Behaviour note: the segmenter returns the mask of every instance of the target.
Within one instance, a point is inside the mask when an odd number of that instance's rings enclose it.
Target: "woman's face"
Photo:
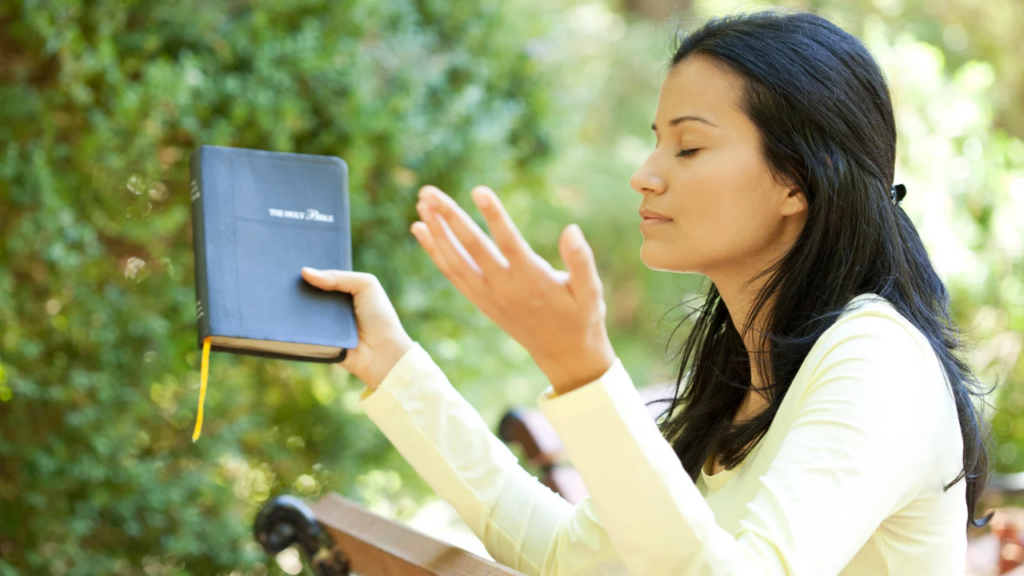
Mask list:
[[[759,134],[754,124],[740,109],[742,79],[715,66],[704,56],[693,56],[682,61],[668,72],[660,90],[654,124],[657,146],[629,182],[643,197],[639,207],[659,213],[670,219],[639,224],[643,239],[640,259],[651,269],[705,274],[717,282],[716,276],[748,277],[766,267],[789,250],[803,226],[807,209],[803,194],[792,186],[776,182],[761,156]]]

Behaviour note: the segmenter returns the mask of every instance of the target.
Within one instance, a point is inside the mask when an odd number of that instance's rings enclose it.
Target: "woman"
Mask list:
[[[896,136],[891,100],[883,74],[861,42],[814,14],[770,11],[711,20],[681,41],[660,90],[654,122],[657,146],[630,181],[640,198],[643,263],[653,269],[706,275],[713,283],[692,333],[683,346],[675,400],[658,429],[608,341],[601,285],[591,251],[575,224],[561,234],[559,249],[568,271],[556,270],[530,249],[491,190],[477,186],[472,196],[487,223],[493,242],[443,191],[424,186],[412,231],[434,262],[458,289],[527,349],[551,382],[537,402],[562,439],[591,496],[573,507],[529,475],[403,328],[375,276],[358,272],[303,270],[305,279],[319,288],[354,293],[361,340],[342,365],[368,385],[362,401],[368,415],[439,495],[449,501],[498,561],[528,574],[739,575],[963,575],[967,526],[987,523],[973,519],[974,506],[986,480],[988,461],[981,421],[971,401],[977,381],[955,353],[960,346],[948,315],[949,297],[900,201],[905,189],[892,186]]]

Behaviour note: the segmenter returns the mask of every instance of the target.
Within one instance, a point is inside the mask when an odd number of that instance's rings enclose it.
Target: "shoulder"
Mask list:
[[[939,361],[926,336],[887,300],[875,294],[867,293],[853,298],[842,315],[819,337],[805,359],[797,379],[800,383],[801,394],[806,395],[833,377],[841,377],[857,381],[865,394],[884,393],[890,400],[925,401],[921,394],[932,395],[946,386]]]
[[[922,364],[935,359],[934,352],[926,336],[885,298],[874,294],[862,294],[852,299],[842,314],[818,339],[806,357],[805,364],[811,364],[813,368],[826,359],[851,356],[866,356],[879,360],[900,358],[903,363],[910,362]]]

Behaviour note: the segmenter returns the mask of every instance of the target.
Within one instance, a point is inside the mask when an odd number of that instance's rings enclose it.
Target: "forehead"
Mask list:
[[[692,114],[703,117],[720,127],[742,121],[745,117],[739,106],[743,85],[742,79],[735,73],[723,68],[725,65],[717,65],[709,58],[698,55],[683,60],[668,72],[662,84],[659,94],[655,123],[659,132],[666,131],[668,121],[679,116]],[[713,128],[697,121],[682,124],[690,127]]]

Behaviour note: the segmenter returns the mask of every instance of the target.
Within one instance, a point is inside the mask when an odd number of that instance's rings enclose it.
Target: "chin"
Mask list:
[[[653,250],[648,246],[646,241],[640,252],[640,258],[643,264],[652,270],[661,271],[667,271],[674,272],[678,271],[678,267],[673,265],[670,259],[665,257],[669,255],[659,254],[657,250]]]
[[[679,256],[685,253],[685,249],[680,247],[669,250],[655,246],[646,241],[640,249],[640,258],[642,263],[651,270],[687,274],[703,274],[701,264],[691,259],[683,260]]]

